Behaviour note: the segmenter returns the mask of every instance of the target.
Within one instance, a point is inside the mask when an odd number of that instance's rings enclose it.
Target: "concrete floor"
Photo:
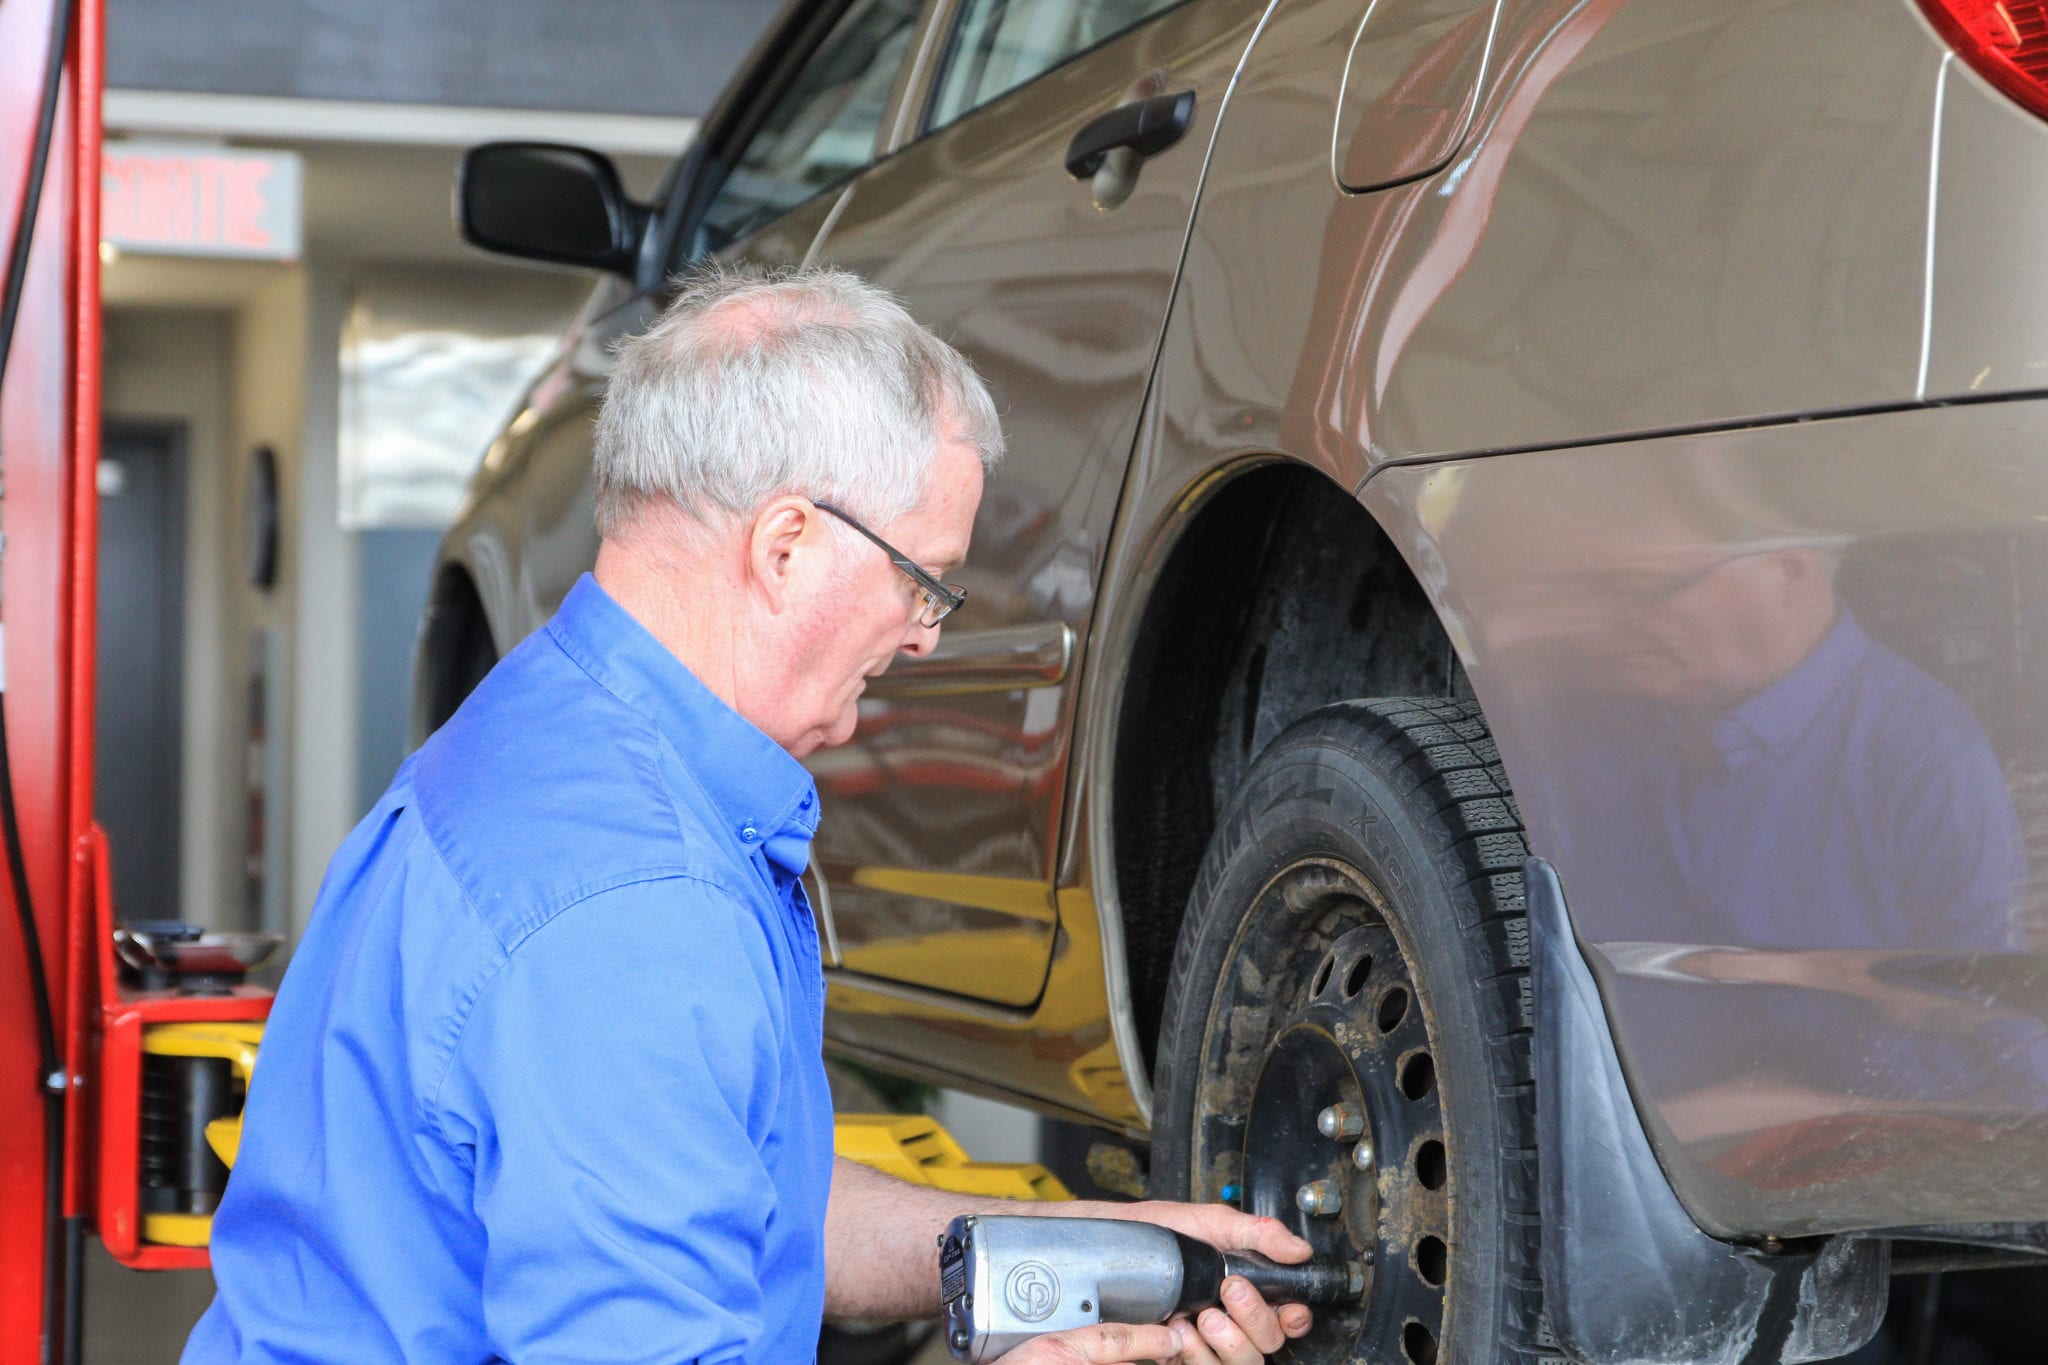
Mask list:
[[[137,1272],[119,1266],[95,1241],[86,1250],[86,1316],[82,1358],[87,1365],[175,1365],[193,1325],[212,1299],[213,1283],[209,1271]]]

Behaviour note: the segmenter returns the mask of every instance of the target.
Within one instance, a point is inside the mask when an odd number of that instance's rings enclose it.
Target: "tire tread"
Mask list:
[[[1453,698],[1391,698],[1348,701],[1324,707],[1292,725],[1271,743],[1239,791],[1250,794],[1262,769],[1304,749],[1342,753],[1387,778],[1415,816],[1436,828],[1442,882],[1455,903],[1453,918],[1468,960],[1481,966],[1469,976],[1484,1034],[1480,1041],[1490,1073],[1475,1092],[1493,1096],[1502,1207],[1490,1211],[1499,1226],[1511,1230],[1493,1273],[1498,1304],[1488,1359],[1513,1365],[1541,1365],[1557,1358],[1543,1320],[1540,1278],[1535,1274],[1540,1246],[1534,1116],[1533,1007],[1521,866],[1528,853],[1525,828],[1489,728],[1475,702]],[[1215,932],[1201,914],[1210,908],[1221,860],[1214,844],[1196,885],[1183,935]],[[1176,953],[1166,998],[1182,998],[1189,953]],[[1234,805],[1218,822],[1219,840],[1232,830]],[[1180,1043],[1161,1037],[1161,1057]],[[1475,1360],[1468,1342],[1460,1357]]]

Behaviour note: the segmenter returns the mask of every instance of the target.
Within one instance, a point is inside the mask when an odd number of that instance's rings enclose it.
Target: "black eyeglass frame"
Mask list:
[[[926,609],[920,613],[920,623],[927,627],[935,627],[965,602],[968,593],[962,587],[941,582],[851,515],[831,504],[813,499],[813,505],[839,519],[884,551],[894,566],[913,580],[923,592],[927,601]]]

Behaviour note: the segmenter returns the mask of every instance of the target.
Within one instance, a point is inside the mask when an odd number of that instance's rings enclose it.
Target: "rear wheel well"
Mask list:
[[[1121,695],[1112,794],[1114,864],[1133,1010],[1148,1072],[1154,1065],[1165,987],[1189,893],[1220,809],[1257,755],[1290,723],[1327,703],[1360,697],[1470,695],[1448,636],[1393,543],[1354,498],[1316,471],[1288,463],[1251,468],[1211,494],[1178,540],[1150,594]]]
[[[429,598],[423,630],[416,708],[417,740],[421,740],[445,723],[497,662],[499,655],[480,596],[467,570],[450,563],[437,573]]]

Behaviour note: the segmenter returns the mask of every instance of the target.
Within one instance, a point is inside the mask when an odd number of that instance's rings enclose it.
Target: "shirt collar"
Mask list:
[[[580,577],[546,628],[560,647],[602,686],[649,719],[671,743],[716,808],[728,832],[750,853],[761,848],[770,861],[792,876],[803,871],[820,812],[815,785],[808,771],[788,752],[721,700],[587,573]]]
[[[1734,767],[1766,749],[1780,750],[1799,740],[1863,660],[1874,644],[1845,606],[1834,626],[1807,658],[1790,673],[1744,702],[1714,726],[1714,742],[1724,762]]]

